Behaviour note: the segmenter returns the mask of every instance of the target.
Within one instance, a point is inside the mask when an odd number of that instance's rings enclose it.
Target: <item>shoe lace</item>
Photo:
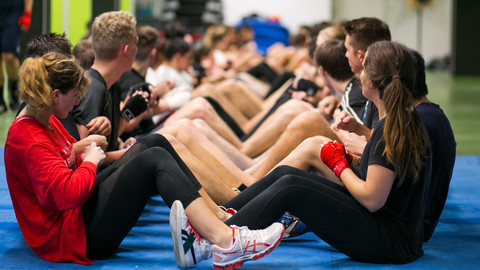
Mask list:
[[[239,235],[242,240],[257,240],[262,237],[262,231],[260,230],[250,230],[245,226],[241,227],[239,227],[235,228],[239,231]]]
[[[195,240],[200,242],[202,243],[204,242],[203,237],[200,236],[190,224],[191,223],[187,223],[187,227],[191,234],[192,233],[193,233]]]

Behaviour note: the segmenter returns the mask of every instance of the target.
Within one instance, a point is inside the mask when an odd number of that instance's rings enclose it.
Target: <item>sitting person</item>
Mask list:
[[[50,52],[56,52],[61,53],[69,57],[72,57],[71,43],[69,41],[65,36],[53,33],[49,33],[33,37],[26,45],[26,57],[38,57]],[[86,126],[88,129],[88,135],[98,135],[109,136],[111,128],[110,122],[105,116],[98,116],[91,120]],[[59,120],[71,136],[77,140],[81,139],[75,122],[70,113],[67,117],[63,119],[59,118]],[[16,114],[20,114],[27,104],[23,101]],[[98,144],[101,142],[97,140],[96,143]]]
[[[11,124],[5,146],[5,160],[7,181],[18,223],[26,242],[38,256],[48,261],[87,264],[112,255],[139,218],[149,198],[159,193],[169,207],[178,199],[185,206],[191,224],[211,243],[217,257],[223,258],[220,263],[228,265],[242,261],[260,257],[269,252],[279,243],[284,230],[282,224],[274,223],[267,230],[251,231],[247,228],[229,227],[222,222],[230,217],[208,197],[196,179],[163,136],[155,134],[142,138],[119,159],[98,174],[96,169],[106,158],[104,151],[94,143],[84,148],[81,154],[76,154],[71,147],[77,142],[66,131],[56,117],[64,118],[78,101],[89,83],[89,79],[75,60],[59,53],[48,53],[41,57],[26,59],[20,69],[20,89],[22,98],[27,104],[25,111]],[[184,250],[199,260],[209,258],[212,254],[209,246],[195,234],[190,234],[191,245]],[[249,240],[259,244],[255,250],[248,249]],[[248,254],[242,257],[231,257],[231,253]]]
[[[430,154],[427,136],[419,116],[412,106],[410,92],[414,86],[414,65],[409,49],[398,43],[387,41],[380,41],[369,46],[363,62],[364,70],[361,74],[362,87],[366,97],[377,105],[380,118],[360,160],[347,154],[341,144],[324,139],[324,144],[317,151],[321,159],[342,182],[344,187],[321,177],[291,167],[282,167],[275,170],[264,178],[242,192],[224,206],[239,210],[225,224],[255,228],[265,228],[287,211],[297,216],[320,238],[351,258],[362,261],[376,263],[409,263],[423,255],[423,222],[427,191],[431,174]],[[171,219],[184,215],[183,211],[172,207]],[[392,64],[392,59],[398,59],[398,65]],[[211,247],[215,252],[221,249]],[[213,257],[214,262],[220,258]],[[354,170],[358,171],[358,177]]]

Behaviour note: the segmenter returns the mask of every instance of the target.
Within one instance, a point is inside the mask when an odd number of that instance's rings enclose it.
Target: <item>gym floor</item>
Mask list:
[[[446,73],[435,72],[426,74],[430,91],[429,98],[443,108],[451,122],[457,140],[457,157],[446,205],[432,239],[423,245],[425,255],[414,262],[404,265],[392,265],[372,264],[355,261],[340,253],[311,233],[292,239],[282,241],[281,245],[263,260],[245,263],[244,269],[339,269],[343,268],[366,269],[476,269],[480,268],[480,197],[478,196],[480,172],[480,119],[476,117],[480,112],[480,77],[470,77],[454,78]],[[175,263],[168,219],[169,209],[159,196],[154,196],[148,203],[146,208],[136,225],[128,235],[114,255],[90,265],[88,269],[179,269]],[[0,115],[1,142],[0,147],[0,260],[2,269],[86,269],[85,266],[68,263],[54,263],[45,261],[36,256],[26,244],[18,227],[8,191],[5,175],[5,168],[3,158],[3,149],[6,133],[14,115],[14,111]],[[212,269],[212,263],[211,259],[198,263],[195,269]]]

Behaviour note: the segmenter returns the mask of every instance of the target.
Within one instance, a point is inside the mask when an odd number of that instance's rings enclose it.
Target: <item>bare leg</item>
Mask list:
[[[286,157],[281,161],[279,163],[276,167],[283,165],[291,166],[302,170],[309,171],[313,171],[325,178],[331,181],[339,184],[341,183],[331,170],[324,164],[320,158],[321,145],[326,142],[332,140],[322,136],[316,136],[308,138],[301,143]]]
[[[216,86],[217,91],[224,94],[230,101],[233,104],[249,119],[255,115],[260,112],[262,105],[262,100],[256,95],[244,84],[240,82],[233,80],[226,80]]]
[[[224,94],[220,92],[216,89],[218,84],[208,84],[206,85],[202,85],[196,88],[192,95],[196,97],[200,97],[209,96],[219,103],[226,112],[236,121],[239,126],[243,126],[249,120],[244,114],[241,109],[237,108]]]
[[[168,132],[173,133],[180,140],[198,157],[204,159],[209,156],[204,153],[208,151],[210,153],[214,163],[213,165],[217,167],[216,160],[219,163],[233,175],[238,179],[237,186],[233,186],[237,188],[240,182],[246,185],[250,185],[253,179],[250,175],[246,174],[237,166],[219,149],[206,137],[205,137],[189,119],[184,119],[176,122],[175,125],[164,127]]]
[[[309,137],[320,135],[336,140],[338,139],[334,132],[330,128],[330,126],[323,116],[322,116],[317,112],[312,110],[312,111],[305,112],[297,116],[288,126],[286,130],[279,139],[273,146],[272,152],[266,160],[262,164],[260,167],[253,175],[255,179],[259,179],[263,177],[304,140]]]
[[[198,180],[205,190],[216,204],[220,205],[233,198],[237,193],[227,186],[219,176],[206,165],[198,159],[181,143],[177,139],[172,136],[168,134],[164,134],[165,138],[170,142],[172,146],[189,168]]]
[[[201,119],[194,119],[192,122],[203,135],[214,145],[220,150],[238,167],[243,170],[250,167],[254,165],[254,160],[244,154],[238,149],[232,145],[214,131],[206,122]]]
[[[232,229],[226,225],[215,216],[209,208],[207,204],[204,199],[201,197],[193,201],[185,208],[185,212],[188,218],[189,222],[196,231],[202,236],[213,244],[215,244],[223,248],[227,248],[230,247],[232,240]]]
[[[266,98],[265,97],[268,93],[269,89],[269,85],[246,72],[242,72],[236,75],[248,86],[248,88],[258,96],[262,98]]]
[[[5,65],[6,71],[9,81],[15,81],[18,79],[19,65],[19,59],[12,53],[2,53],[2,58],[5,62]]]
[[[255,132],[250,138],[243,143],[241,150],[244,154],[250,157],[255,157],[259,155],[274,144],[285,130],[290,122],[298,115],[310,109],[312,107],[307,103],[296,100],[290,100],[278,108]]]
[[[194,119],[198,118],[202,119],[220,135],[233,145],[238,148],[240,148],[242,143],[234,133],[222,119],[218,115],[212,107],[209,102],[202,98],[196,98],[187,104],[168,118],[165,124],[168,125],[178,120],[183,118]]]
[[[161,134],[169,134],[173,136],[185,145],[191,153],[201,160],[205,164],[214,172],[221,177],[221,178],[226,185],[232,188],[236,188],[242,184],[249,186],[253,181],[253,177],[245,173],[241,170],[227,158],[222,155],[222,163],[213,155],[199,144],[196,139],[191,136],[185,128],[180,125],[166,126],[158,132]],[[198,138],[202,134],[197,134]]]

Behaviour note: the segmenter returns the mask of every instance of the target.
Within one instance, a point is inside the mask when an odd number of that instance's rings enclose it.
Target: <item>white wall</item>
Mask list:
[[[299,26],[303,24],[311,25],[325,20],[336,19],[352,19],[365,16],[380,18],[389,24],[393,40],[398,41],[421,52],[428,63],[433,58],[451,54],[452,16],[453,0],[434,0],[434,7],[423,11],[421,40],[417,38],[419,21],[417,11],[406,8],[406,0],[276,0],[272,1],[264,0],[223,0],[224,8],[224,17],[227,24],[233,25],[239,22],[241,18],[254,12],[263,16],[278,15],[282,24],[288,28],[291,33],[295,33]]]
[[[453,4],[452,0],[434,0],[434,7],[422,11],[423,15],[421,21],[419,18],[416,10],[408,9],[405,0],[335,0],[333,3],[333,13],[331,17],[348,20],[364,16],[373,17],[377,17],[388,23],[392,34],[392,39],[402,43],[421,52],[427,63],[433,58],[445,56],[451,54],[452,23],[452,12]],[[417,37],[419,32],[418,27],[420,22],[422,26],[420,31],[421,37]]]
[[[308,25],[332,19],[331,8],[331,0],[276,0],[272,1],[266,0],[223,0],[224,10],[224,19],[226,24],[234,25],[241,21],[242,18],[256,12],[259,16],[269,17],[276,14],[280,19],[281,24],[285,26],[291,33],[296,33],[299,26],[304,24]]]

